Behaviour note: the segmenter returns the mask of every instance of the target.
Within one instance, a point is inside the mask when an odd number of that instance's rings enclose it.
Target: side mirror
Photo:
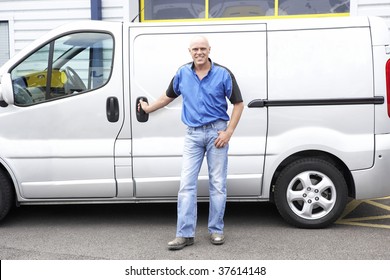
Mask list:
[[[13,90],[12,81],[10,73],[4,73],[1,79],[0,86],[0,101],[3,101],[7,103],[8,104],[14,104],[14,97]]]
[[[148,99],[145,97],[141,96],[136,99],[136,102],[135,107],[137,120],[140,122],[147,122],[149,117],[149,114],[145,113],[145,112],[141,107],[138,111],[138,105],[140,101],[141,100],[142,100],[148,103]]]

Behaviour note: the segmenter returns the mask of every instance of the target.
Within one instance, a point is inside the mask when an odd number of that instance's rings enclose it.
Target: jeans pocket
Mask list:
[[[227,128],[227,122],[225,121],[219,121],[215,123],[214,128],[214,129],[217,133],[218,135],[218,131],[225,131]]]

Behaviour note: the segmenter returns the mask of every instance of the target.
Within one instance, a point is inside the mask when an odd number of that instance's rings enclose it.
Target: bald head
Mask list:
[[[208,40],[205,36],[198,35],[196,36],[195,36],[191,39],[189,48],[191,49],[194,45],[201,44],[207,46],[209,49],[210,47]]]

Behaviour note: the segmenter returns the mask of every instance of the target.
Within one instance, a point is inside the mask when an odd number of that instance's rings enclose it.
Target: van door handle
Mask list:
[[[261,99],[256,99],[249,102],[248,107],[249,108],[262,108],[267,106],[266,104],[267,100]]]
[[[109,122],[117,122],[119,119],[119,103],[117,98],[115,97],[108,97],[106,103],[106,112],[107,118]]]

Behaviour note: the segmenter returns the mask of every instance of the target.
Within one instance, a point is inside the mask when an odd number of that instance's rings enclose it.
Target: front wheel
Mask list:
[[[335,166],[324,160],[315,158],[305,158],[296,161],[290,164],[282,170],[276,182],[274,195],[277,208],[283,218],[292,225],[303,228],[323,228],[330,225],[338,219],[342,213],[347,203],[347,185],[343,176]]]

